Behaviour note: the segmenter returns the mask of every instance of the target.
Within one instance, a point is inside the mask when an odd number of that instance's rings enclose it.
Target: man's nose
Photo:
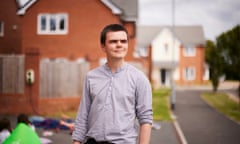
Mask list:
[[[118,40],[117,43],[118,46],[121,46],[122,44],[121,40]]]

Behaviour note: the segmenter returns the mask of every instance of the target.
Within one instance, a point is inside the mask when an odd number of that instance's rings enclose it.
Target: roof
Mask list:
[[[107,7],[111,9],[113,14],[119,15],[122,20],[127,21],[136,21],[138,17],[138,0],[101,0],[101,2],[107,6]],[[17,14],[22,15],[23,15],[26,13],[27,9],[31,7],[37,0],[16,0],[19,8]]]
[[[113,3],[114,4],[122,10],[121,18],[126,21],[136,21],[138,17],[138,0],[111,0]]]
[[[182,44],[186,45],[190,44],[191,45],[205,45],[205,39],[203,30],[202,26],[175,26],[174,31],[175,34],[177,39],[181,41]],[[138,25],[137,30],[137,47],[144,48],[148,47],[152,42],[157,35],[164,29],[167,28],[171,30],[172,30],[172,26],[144,26]]]
[[[16,0],[18,5],[18,9],[19,8],[17,12],[18,15],[24,15],[25,14],[27,9],[30,7],[32,6],[30,5],[32,5],[38,0]]]

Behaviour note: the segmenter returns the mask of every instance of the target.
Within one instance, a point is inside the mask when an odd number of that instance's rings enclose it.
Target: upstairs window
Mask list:
[[[190,81],[191,80],[195,80],[195,68],[193,67],[186,67],[183,72],[184,76],[184,80]]]
[[[169,48],[168,44],[166,43],[165,42],[164,47],[165,54],[168,54]]]
[[[185,46],[184,49],[184,56],[195,56],[196,54],[196,48],[193,46]]]
[[[0,37],[3,37],[4,35],[4,24],[0,19]]]
[[[63,35],[68,33],[68,15],[64,13],[58,13],[56,14],[39,14],[38,17],[38,34],[49,34],[56,35],[60,34]]]

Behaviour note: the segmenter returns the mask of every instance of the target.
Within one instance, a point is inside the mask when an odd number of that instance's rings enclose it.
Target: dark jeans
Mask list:
[[[93,138],[88,138],[88,140],[83,144],[115,144],[107,141],[97,141]]]

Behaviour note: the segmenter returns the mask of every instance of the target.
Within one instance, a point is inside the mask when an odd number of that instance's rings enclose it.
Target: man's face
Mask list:
[[[108,32],[106,36],[106,38],[105,45],[102,45],[102,48],[103,50],[106,54],[108,58],[113,59],[122,59],[126,56],[128,49],[128,40],[126,32],[122,31],[118,31],[116,32]]]

